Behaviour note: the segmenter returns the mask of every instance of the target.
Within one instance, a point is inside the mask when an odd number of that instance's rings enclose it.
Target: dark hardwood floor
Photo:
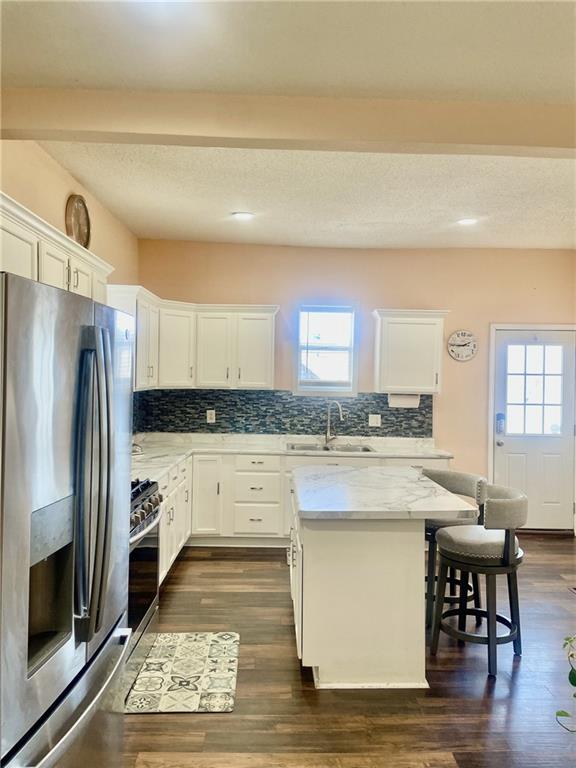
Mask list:
[[[316,691],[309,670],[301,670],[296,657],[287,569],[283,550],[186,549],[172,569],[161,594],[160,631],[195,631],[234,630],[241,634],[240,660],[235,711],[231,714],[127,715],[123,768],[379,768],[386,766],[404,768],[575,768],[576,764],[576,735],[565,731],[554,721],[555,709],[572,707],[562,637],[576,632],[576,596],[569,588],[576,585],[576,544],[573,538],[525,534],[520,538],[527,557],[519,575],[524,649],[523,659],[514,659],[511,644],[498,648],[499,673],[495,682],[487,678],[486,648],[472,645],[463,648],[443,636],[437,658],[428,660],[429,691]],[[499,596],[502,609],[507,608],[504,591]]]

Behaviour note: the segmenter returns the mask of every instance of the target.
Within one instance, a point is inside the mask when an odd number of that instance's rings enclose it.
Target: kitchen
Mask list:
[[[2,766],[96,765],[155,766],[355,766],[571,765],[575,759],[565,638],[574,635],[574,346],[576,337],[574,139],[574,5],[570,3],[168,3],[8,3],[2,4],[3,88],[0,219],[3,320],[2,595]],[[476,560],[455,547],[466,529]],[[160,653],[162,643],[174,648],[174,660]],[[205,667],[189,656],[206,651]]]

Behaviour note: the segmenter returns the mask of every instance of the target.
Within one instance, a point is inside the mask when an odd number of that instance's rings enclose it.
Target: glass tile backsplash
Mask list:
[[[298,396],[283,390],[262,391],[182,389],[161,389],[134,393],[134,432],[173,432],[291,434],[322,434],[326,427],[326,411],[330,398]],[[332,420],[338,435],[413,437],[432,437],[432,395],[422,395],[419,408],[390,408],[386,394],[362,393],[352,398],[338,398],[343,407],[345,419],[341,424],[333,413]],[[381,414],[381,428],[368,427],[369,413]],[[216,410],[216,421],[213,425],[206,422],[206,412],[209,408]]]

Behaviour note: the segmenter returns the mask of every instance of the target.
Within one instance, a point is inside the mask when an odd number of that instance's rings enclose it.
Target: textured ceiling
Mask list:
[[[569,2],[179,2],[2,2],[2,73],[5,86],[115,88],[287,94],[560,102],[575,101],[575,3]]]
[[[225,149],[47,142],[43,147],[133,230],[138,237],[298,245],[350,247],[476,247],[575,248],[575,161],[513,157],[448,156]],[[254,211],[256,219],[243,223],[230,219],[231,211]],[[462,227],[454,222],[463,217],[479,218],[478,226]]]

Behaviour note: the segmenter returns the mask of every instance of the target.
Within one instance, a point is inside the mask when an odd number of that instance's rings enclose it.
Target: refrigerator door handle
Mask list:
[[[130,646],[129,640],[131,635],[131,629],[122,629],[118,634],[117,644],[118,648],[118,656],[113,666],[101,687],[97,690],[95,694],[74,724],[49,752],[33,768],[52,768],[57,765],[59,761],[88,724],[103,698],[113,684],[127,657]]]

